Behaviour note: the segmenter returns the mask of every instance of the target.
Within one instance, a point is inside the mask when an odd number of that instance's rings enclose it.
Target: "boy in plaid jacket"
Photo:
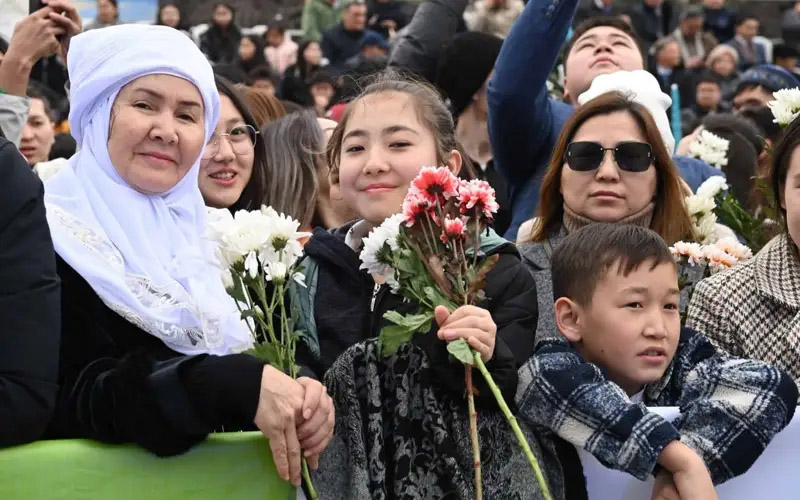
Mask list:
[[[792,419],[799,394],[789,375],[764,362],[733,358],[717,351],[704,336],[682,327],[678,310],[679,292],[675,263],[667,246],[655,232],[635,225],[592,224],[570,234],[553,253],[552,272],[557,324],[567,341],[546,341],[538,346],[536,354],[520,369],[517,402],[521,418],[547,428],[574,445],[585,449],[607,467],[622,470],[643,481],[649,473],[656,476],[653,498],[716,498],[712,487],[747,471],[772,439]],[[647,410],[647,406],[679,406],[681,414],[673,423]]]

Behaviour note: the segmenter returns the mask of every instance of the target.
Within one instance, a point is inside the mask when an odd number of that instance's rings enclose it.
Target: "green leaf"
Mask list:
[[[383,327],[379,335],[379,344],[381,354],[385,357],[391,356],[398,350],[401,345],[410,341],[414,334],[414,332],[403,326],[397,325]]]
[[[260,343],[262,344],[257,344],[251,349],[245,351],[245,353],[268,363],[279,370],[283,370],[283,362],[280,350],[277,346],[271,343]]]
[[[421,313],[403,315],[394,311],[388,311],[383,316],[385,319],[397,325],[405,327],[413,333],[419,331],[425,324],[429,324],[433,318],[433,311],[425,311]],[[430,326],[424,330],[427,332],[430,328]]]
[[[467,342],[462,338],[449,343],[447,349],[450,354],[462,363],[472,366],[474,363],[473,351]]]

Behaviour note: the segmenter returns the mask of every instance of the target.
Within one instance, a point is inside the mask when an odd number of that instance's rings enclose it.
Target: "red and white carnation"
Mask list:
[[[444,244],[448,244],[448,242],[454,242],[466,238],[466,223],[460,218],[456,218],[454,219],[447,215],[444,222],[443,232],[441,235],[441,239]]]
[[[422,167],[418,175],[412,182],[411,187],[417,189],[426,196],[431,203],[444,203],[444,201],[458,195],[459,179],[454,175],[445,167]]]
[[[473,210],[477,213],[488,219],[492,219],[494,214],[499,210],[499,205],[496,201],[496,195],[495,191],[486,181],[475,179],[460,182],[458,195],[460,204],[460,209],[462,214],[466,214]]]

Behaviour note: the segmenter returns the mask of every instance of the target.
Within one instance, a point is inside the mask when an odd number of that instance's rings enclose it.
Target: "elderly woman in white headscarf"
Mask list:
[[[297,381],[241,352],[252,345],[250,337],[216,272],[209,272],[214,253],[203,238],[206,209],[197,183],[201,155],[218,122],[220,102],[210,65],[196,46],[180,32],[161,26],[124,25],[85,33],[74,38],[68,60],[71,89],[70,125],[80,150],[46,185],[46,210],[56,251],[58,272],[62,282],[62,338],[59,379],[60,391],[51,437],[85,437],[107,442],[135,442],[161,456],[181,453],[215,430],[259,429],[268,436],[280,475],[299,485],[301,445],[313,463],[332,436],[333,412],[330,400],[318,381],[302,378]]]

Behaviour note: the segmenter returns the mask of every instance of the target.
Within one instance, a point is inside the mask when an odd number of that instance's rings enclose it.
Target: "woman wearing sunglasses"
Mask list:
[[[650,112],[644,107],[618,92],[609,92],[587,102],[574,113],[563,128],[547,172],[543,180],[537,218],[521,226],[518,242],[523,259],[536,281],[539,306],[539,317],[536,337],[537,343],[544,338],[561,338],[555,325],[550,267],[552,251],[568,233],[593,222],[615,222],[641,225],[656,230],[668,244],[684,239],[693,240],[692,222],[684,204],[679,175],[672,161]]]
[[[243,98],[231,83],[216,75],[215,81],[220,97],[220,119],[202,154],[199,181],[199,187],[206,205],[215,208],[227,208],[233,211],[244,209],[256,209],[267,202],[264,198],[266,191],[266,158],[261,137],[258,133],[255,121],[248,109]]]

